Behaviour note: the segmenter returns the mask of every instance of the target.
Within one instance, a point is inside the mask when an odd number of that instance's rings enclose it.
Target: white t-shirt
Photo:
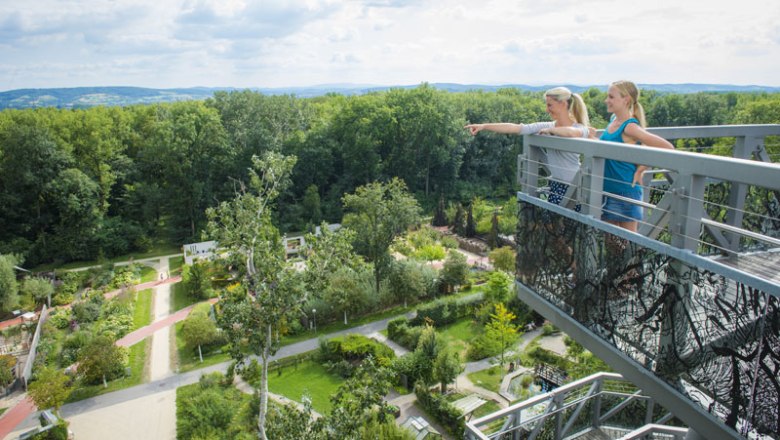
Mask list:
[[[546,149],[542,149],[545,154],[544,160],[550,172],[550,178],[565,184],[570,184],[580,167],[579,154],[552,149],[548,151]],[[538,122],[530,124],[523,124],[520,135],[535,134],[543,129],[556,127],[553,120],[548,122]],[[572,127],[582,129],[582,138],[589,138],[589,133],[588,128],[576,122]]]

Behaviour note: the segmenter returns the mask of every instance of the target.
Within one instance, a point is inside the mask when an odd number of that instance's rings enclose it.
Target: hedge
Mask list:
[[[433,393],[425,386],[418,382],[415,386],[415,393],[419,402],[425,410],[452,434],[458,437],[462,436],[465,431],[465,426],[463,414],[443,396],[437,393]]]

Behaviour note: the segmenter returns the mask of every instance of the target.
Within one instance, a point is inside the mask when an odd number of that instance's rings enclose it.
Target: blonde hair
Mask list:
[[[586,127],[590,126],[587,108],[581,96],[576,93],[572,93],[567,87],[556,87],[546,91],[544,95],[545,97],[549,97],[558,102],[566,102],[570,117],[576,122],[581,124]]]
[[[620,93],[622,97],[630,97],[629,107],[629,111],[632,116],[637,119],[643,128],[647,126],[646,122],[645,113],[643,108],[639,101],[640,92],[637,86],[633,82],[625,80],[621,80],[612,83],[610,86],[614,86]]]

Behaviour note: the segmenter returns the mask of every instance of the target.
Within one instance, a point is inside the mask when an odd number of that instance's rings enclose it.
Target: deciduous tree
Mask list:
[[[501,365],[504,366],[504,356],[507,349],[514,343],[517,332],[517,328],[512,322],[516,316],[508,310],[502,303],[495,304],[495,313],[491,315],[491,321],[486,325],[485,330],[489,337],[499,342],[501,353]]]
[[[355,231],[356,235],[354,243],[355,249],[374,265],[375,282],[377,292],[382,278],[387,272],[391,259],[388,249],[394,238],[405,231],[411,226],[419,222],[421,209],[412,195],[408,193],[406,186],[400,179],[394,178],[386,184],[375,182],[357,188],[356,193],[344,195],[343,200],[344,207],[347,212],[343,221],[344,225]]]
[[[51,408],[57,413],[73,389],[70,385],[70,378],[62,371],[52,367],[44,366],[36,374],[36,379],[28,385],[27,393],[40,410]]]
[[[200,361],[203,362],[202,351],[201,347],[215,341],[218,336],[217,325],[206,313],[194,312],[182,323],[182,336],[189,347],[197,347]]]

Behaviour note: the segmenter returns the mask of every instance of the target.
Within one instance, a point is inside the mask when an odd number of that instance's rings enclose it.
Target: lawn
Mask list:
[[[182,272],[182,268],[184,264],[184,256],[177,256],[175,257],[169,258],[169,275],[174,276],[181,275]]]
[[[468,374],[469,380],[476,385],[486,389],[498,393],[502,379],[505,374],[505,370],[497,365],[491,367],[488,369]]]
[[[310,359],[296,365],[291,365],[269,372],[269,392],[282,395],[292,400],[300,402],[303,395],[308,395],[311,399],[313,409],[322,414],[329,414],[332,408],[330,397],[336,393],[339,386],[343,383],[343,379],[331,374],[320,364]]]
[[[461,355],[461,359],[466,359],[466,355],[469,347],[469,342],[479,335],[482,331],[482,327],[471,318],[463,318],[452,324],[437,330],[443,341],[446,346],[454,348]]]
[[[158,275],[155,269],[145,265],[141,265],[141,283],[149,282],[154,281],[158,279]]]
[[[151,289],[146,289],[136,293],[136,295],[133,322],[133,330],[136,330],[149,324],[152,322],[152,304],[153,294]]]
[[[180,282],[171,284],[171,294],[170,307],[171,307],[170,314],[196,303],[200,301],[187,295],[183,287],[183,283]]]

